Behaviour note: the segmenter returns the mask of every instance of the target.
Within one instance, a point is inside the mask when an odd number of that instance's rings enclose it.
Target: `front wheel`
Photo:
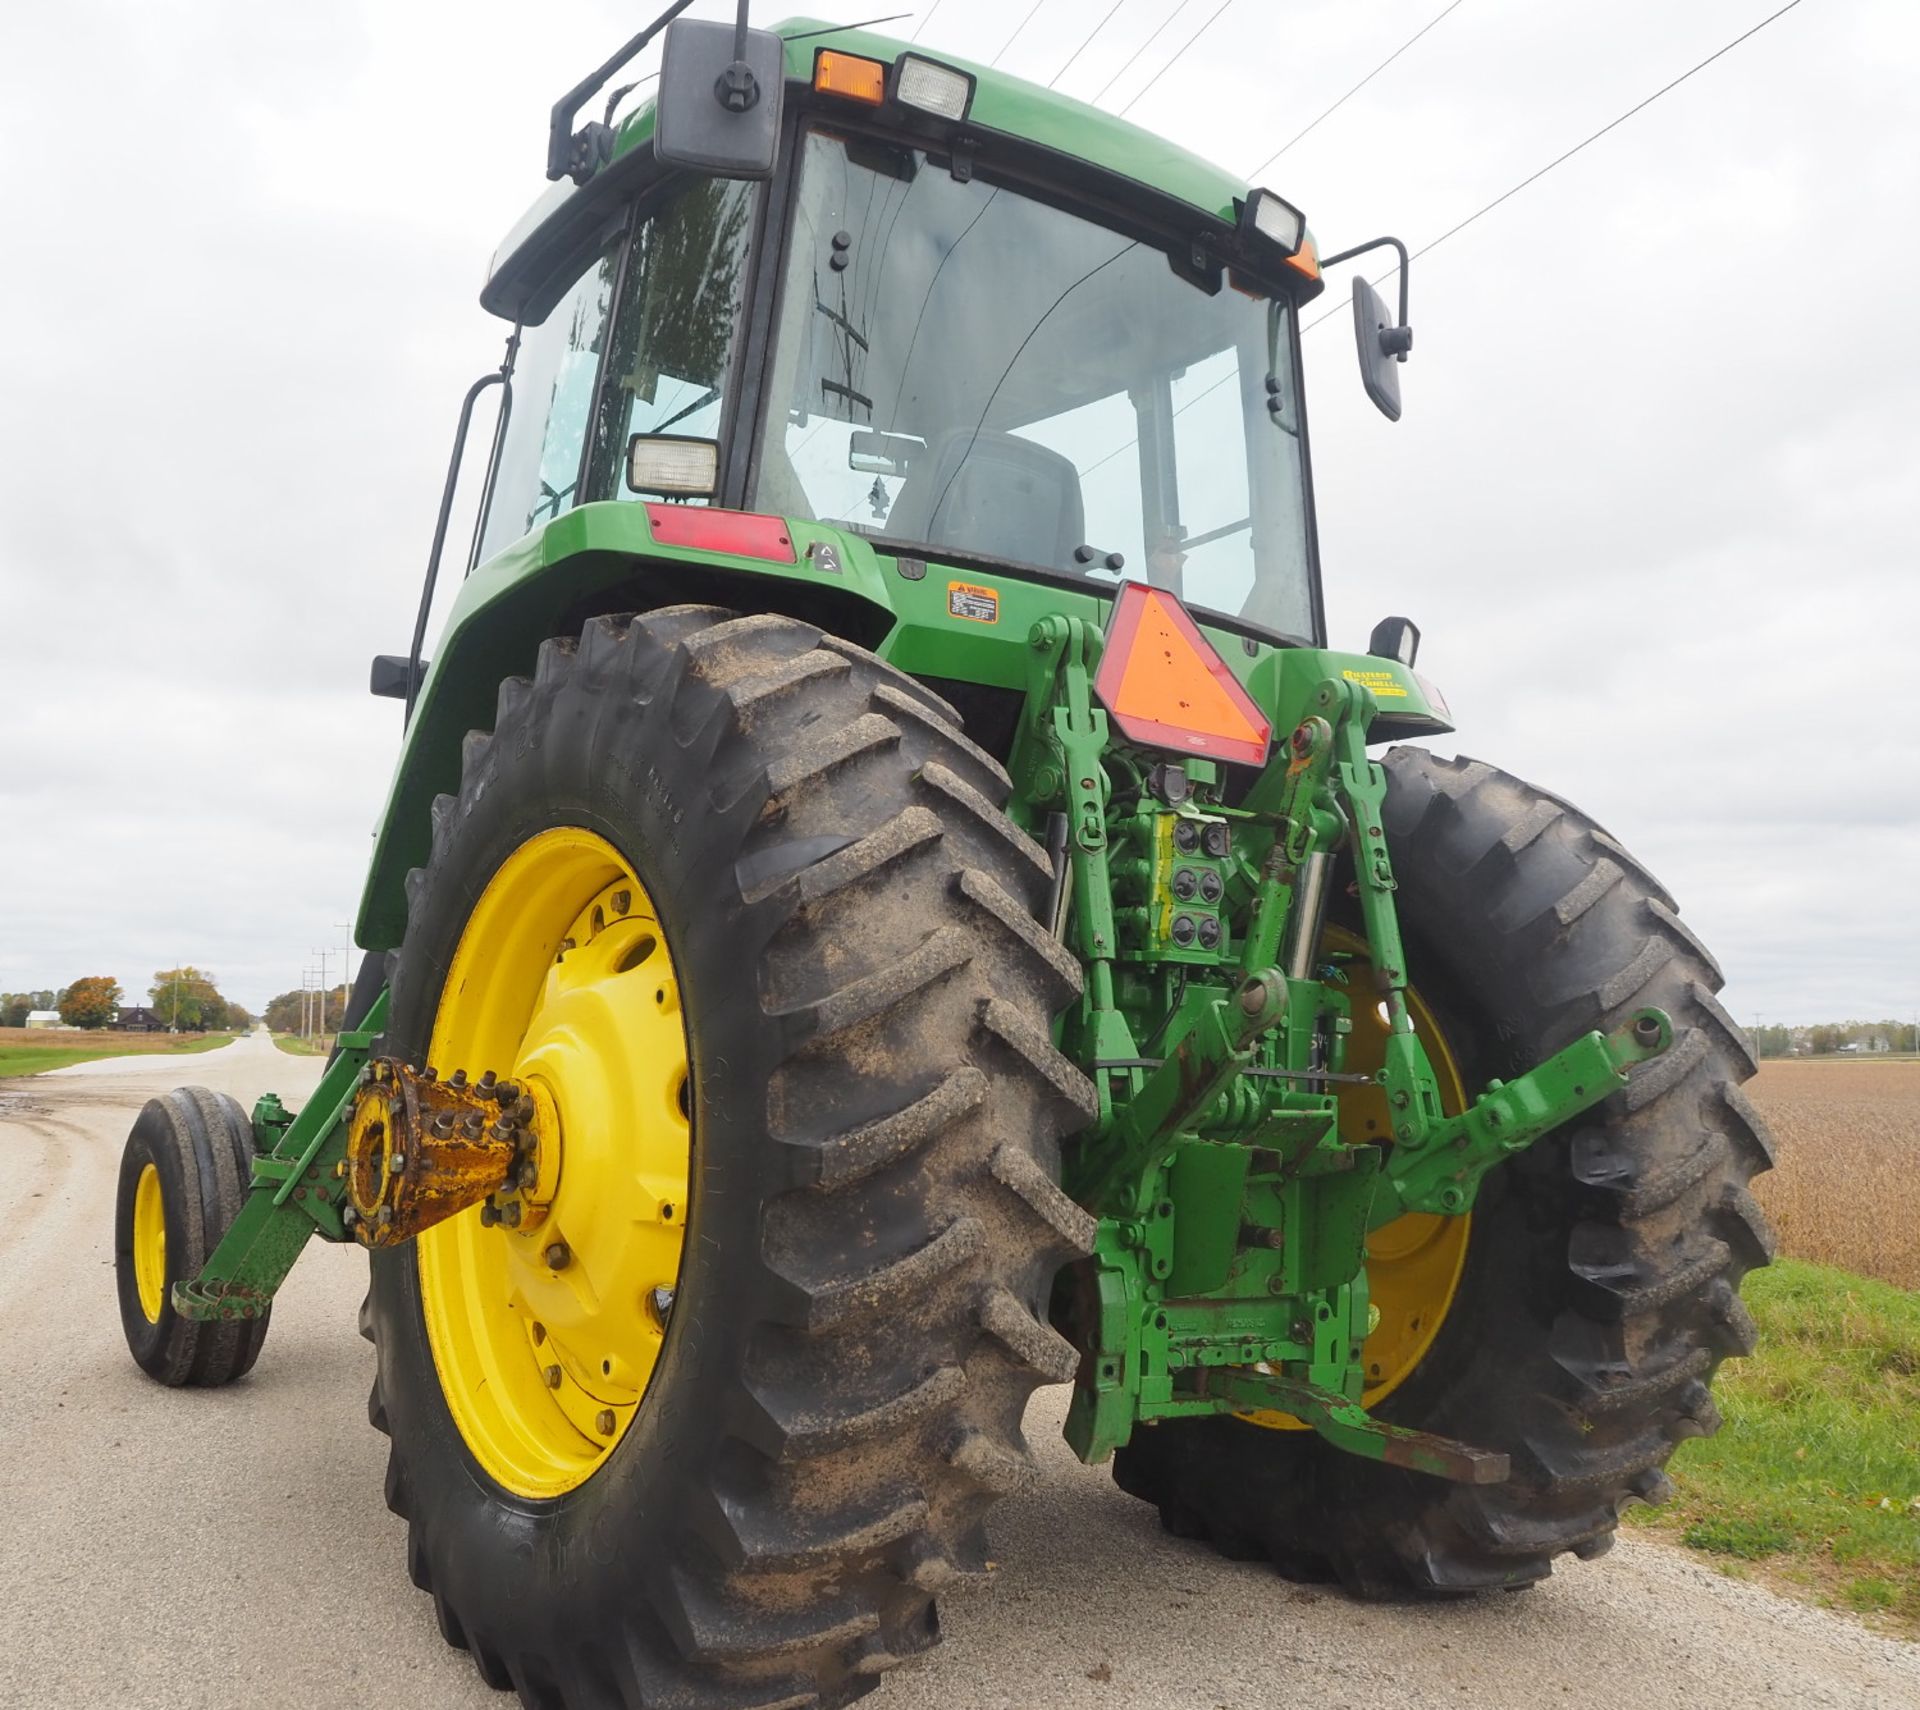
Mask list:
[[[1346,1455],[1310,1434],[1231,1417],[1168,1423],[1139,1433],[1115,1461],[1116,1482],[1157,1506],[1169,1530],[1210,1539],[1229,1556],[1269,1558],[1294,1577],[1340,1579],[1361,1595],[1436,1594],[1525,1585],[1546,1576],[1556,1554],[1597,1555],[1610,1544],[1623,1504],[1666,1494],[1665,1463],[1679,1441],[1717,1428],[1709,1384],[1722,1358],[1751,1351],[1752,1325],[1737,1296],[1742,1274],[1770,1258],[1772,1241],[1747,1185],[1771,1160],[1764,1126],[1738,1086],[1756,1067],[1744,1038],[1716,998],[1721,974],[1654,879],[1597,825],[1564,803],[1484,764],[1400,748],[1387,755],[1387,809],[1410,977],[1424,999],[1421,1030],[1443,1070],[1472,1089],[1525,1070],[1591,1029],[1614,1027],[1643,1004],[1665,1007],[1677,1025],[1673,1048],[1632,1072],[1629,1086],[1488,1175],[1469,1220],[1438,1220],[1465,1255],[1400,1269],[1387,1296],[1418,1339],[1395,1342],[1419,1356],[1371,1405],[1381,1417],[1509,1453],[1513,1476],[1502,1486],[1467,1487]]]
[[[115,1272],[123,1330],[134,1359],[147,1374],[167,1386],[218,1387],[244,1376],[256,1361],[268,1329],[269,1309],[250,1320],[198,1322],[177,1315],[170,1295],[175,1282],[194,1279],[239,1212],[249,1190],[255,1136],[247,1112],[229,1095],[189,1086],[149,1100],[138,1115],[123,1149],[115,1211]]]
[[[985,1567],[981,1515],[1032,1471],[1019,1420],[1034,1385],[1070,1376],[1076,1355],[1043,1320],[1053,1270],[1091,1245],[1092,1223],[1056,1186],[1059,1136],[1086,1120],[1092,1089],[1051,1047],[1048,1020],[1078,989],[1078,968],[1033,921],[1050,877],[1044,856],[1000,812],[1008,781],[939,700],[862,651],[786,618],[681,608],[590,623],[580,638],[545,642],[535,678],[503,684],[494,730],[468,738],[458,794],[436,802],[429,861],[412,876],[386,1049],[441,1075],[494,1073],[527,1091],[536,1143],[511,1222],[468,1212],[373,1260],[366,1324],[379,1349],[371,1417],[392,1439],[386,1494],[407,1521],[410,1571],[486,1679],[547,1710],[653,1703],[734,1707],[842,1703],[938,1636],[932,1593]]]

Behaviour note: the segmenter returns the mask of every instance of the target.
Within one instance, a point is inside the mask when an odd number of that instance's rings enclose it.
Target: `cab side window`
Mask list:
[[[564,513],[580,500],[577,486],[625,234],[610,241],[538,325],[525,327],[512,379],[512,406],[479,555],[483,561],[540,525]]]
[[[666,434],[718,439],[722,429],[732,350],[747,286],[754,204],[752,185],[738,181],[706,180],[691,184],[644,211],[630,248],[596,432],[591,485],[593,497],[642,498],[626,489],[624,473],[628,441],[633,434]]]

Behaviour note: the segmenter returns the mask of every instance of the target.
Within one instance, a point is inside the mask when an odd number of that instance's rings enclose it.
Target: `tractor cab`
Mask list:
[[[826,525],[890,557],[1108,591],[1123,580],[1144,581],[1211,615],[1277,638],[1311,642],[1321,635],[1298,345],[1297,308],[1322,290],[1314,247],[1296,210],[1125,124],[1031,86],[911,52],[903,43],[800,19],[775,31],[781,78],[739,122],[764,152],[708,170],[669,161],[676,103],[713,105],[723,135],[729,120],[704,77],[680,75],[615,130],[587,128],[570,152],[582,181],[541,202],[499,254],[482,302],[520,326],[511,416],[502,438],[477,555],[485,560],[579,503],[646,501],[740,509]],[[731,27],[682,21],[669,29],[669,57],[682,31],[728,53]]]

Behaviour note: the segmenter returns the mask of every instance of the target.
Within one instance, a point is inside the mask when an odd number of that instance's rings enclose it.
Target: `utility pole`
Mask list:
[[[351,923],[334,923],[336,929],[343,933],[342,972],[342,983],[344,988],[341,1025],[344,1029],[345,1008],[352,995],[353,976]]]
[[[330,949],[314,950],[319,962],[318,977],[319,981],[318,1006],[319,1033],[322,1046],[326,1043],[328,1028],[328,1003],[330,992],[327,976],[328,963],[332,953]]]

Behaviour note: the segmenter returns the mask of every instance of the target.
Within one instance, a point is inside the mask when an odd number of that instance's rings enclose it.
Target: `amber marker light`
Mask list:
[[[1313,240],[1306,236],[1297,252],[1286,258],[1286,264],[1296,269],[1311,279],[1318,279],[1320,275],[1320,267],[1316,249]]]
[[[882,62],[833,50],[822,50],[817,55],[813,85],[815,90],[872,105],[879,105],[885,99],[887,68]]]

